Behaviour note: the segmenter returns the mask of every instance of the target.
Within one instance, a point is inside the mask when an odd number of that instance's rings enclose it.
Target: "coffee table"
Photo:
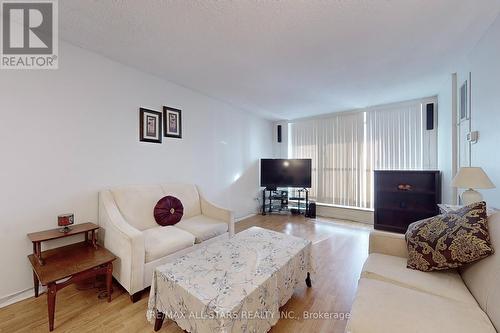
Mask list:
[[[183,329],[189,332],[267,332],[280,318],[279,307],[285,304],[291,297],[298,283],[305,280],[308,287],[311,287],[310,271],[312,273],[311,241],[257,227],[253,227],[237,234],[229,240],[220,240],[178,258],[171,262],[158,267],[154,271],[148,306],[147,317],[150,322],[155,324],[155,332],[160,329],[165,318],[172,319]]]

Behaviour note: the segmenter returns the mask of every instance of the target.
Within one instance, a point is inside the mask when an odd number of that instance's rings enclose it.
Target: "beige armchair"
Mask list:
[[[234,234],[234,214],[229,210],[216,206],[200,195],[195,185],[182,184],[131,186],[104,190],[99,193],[99,224],[101,228],[99,235],[100,242],[118,257],[113,274],[118,281],[129,293],[133,301],[137,301],[140,297],[140,292],[151,284],[153,271],[156,267],[193,250],[202,244],[230,237]],[[155,222],[153,211],[155,204],[165,195],[171,195],[180,199],[184,207],[184,215],[180,222],[172,226],[160,226]]]

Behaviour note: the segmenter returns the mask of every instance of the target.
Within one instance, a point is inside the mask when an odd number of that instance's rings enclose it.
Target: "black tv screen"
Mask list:
[[[261,159],[261,186],[270,188],[281,187],[292,187],[311,188],[311,171],[312,159]]]

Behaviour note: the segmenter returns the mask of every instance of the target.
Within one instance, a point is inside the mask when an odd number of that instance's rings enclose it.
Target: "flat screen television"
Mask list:
[[[311,171],[312,159],[261,159],[261,186],[269,188],[284,187],[290,187],[311,188]]]

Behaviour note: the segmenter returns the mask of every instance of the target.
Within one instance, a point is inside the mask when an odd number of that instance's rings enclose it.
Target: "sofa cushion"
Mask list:
[[[374,279],[360,278],[357,294],[351,312],[351,316],[345,332],[358,333],[380,333],[403,332],[440,333],[444,332],[465,333],[475,332],[490,333],[496,332],[486,314],[475,304],[460,302],[443,297],[423,292]]]
[[[436,216],[410,224],[406,233],[406,239],[408,247],[408,267],[424,271],[443,270],[460,267],[467,264],[484,258],[494,253],[490,240],[487,223],[486,202],[478,202],[449,213]]]
[[[423,272],[406,268],[406,259],[399,257],[375,253],[370,254],[363,267],[361,277],[369,278],[387,282],[404,287],[467,303],[474,305],[477,304],[474,298],[469,291],[458,273],[454,270],[430,272]]]
[[[165,196],[162,188],[158,185],[153,185],[149,186],[132,186],[110,189],[118,208],[126,221],[135,228],[142,231],[148,229],[158,227],[153,214],[153,209],[158,201],[160,199]]]
[[[500,332],[500,254],[497,253],[482,260],[462,268],[461,273],[463,279],[469,289],[481,307],[488,315],[498,331]],[[491,241],[494,248],[500,249],[500,213],[496,213],[488,218],[488,225]]]
[[[184,219],[175,225],[176,227],[184,230],[192,234],[196,237],[196,243],[200,243],[208,239],[215,237],[224,233],[228,231],[228,224],[224,222],[207,217],[203,215],[199,215],[188,219]]]
[[[195,236],[184,230],[171,226],[157,226],[143,231],[145,248],[145,263],[150,262],[194,245]]]
[[[177,184],[167,184],[161,185],[164,194],[163,196],[167,195],[174,196],[179,199],[182,203],[184,207],[183,218],[187,219],[201,214],[201,205],[198,191],[196,185],[190,184]]]
[[[184,209],[182,203],[178,198],[171,196],[166,196],[160,199],[154,208],[154,217],[157,223],[162,226],[173,225],[180,221],[183,215],[183,211]]]

